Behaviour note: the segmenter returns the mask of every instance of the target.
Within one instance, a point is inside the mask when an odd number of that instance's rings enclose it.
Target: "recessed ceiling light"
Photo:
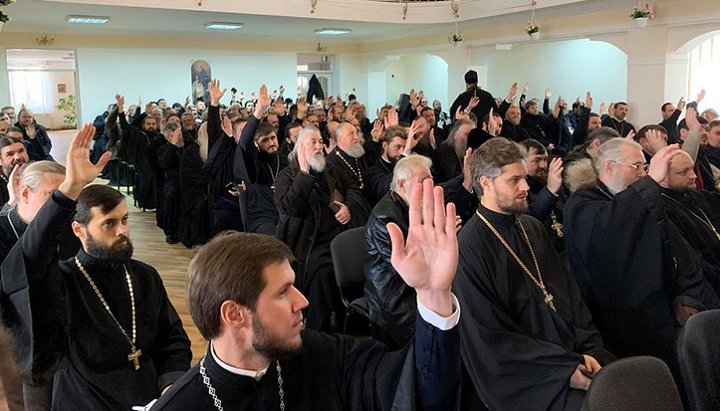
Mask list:
[[[315,34],[319,35],[330,36],[338,36],[347,34],[351,33],[351,29],[329,28],[323,28],[321,29],[317,29],[315,30]]]
[[[235,30],[239,29],[243,27],[242,23],[215,22],[214,22],[211,22],[204,25],[205,29],[216,30]]]
[[[66,21],[70,23],[85,24],[104,24],[109,21],[109,17],[101,16],[93,16],[71,15],[66,16]]]

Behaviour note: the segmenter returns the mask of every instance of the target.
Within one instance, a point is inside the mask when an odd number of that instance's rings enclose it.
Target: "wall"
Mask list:
[[[90,122],[112,102],[116,93],[122,93],[126,99],[126,106],[137,104],[138,96],[142,97],[143,103],[160,98],[165,98],[169,105],[175,102],[181,102],[192,93],[190,69],[193,60],[204,59],[210,64],[213,78],[221,79],[221,87],[229,89],[234,86],[248,97],[262,83],[266,84],[270,90],[276,89],[281,85],[294,96],[296,85],[296,53],[284,52],[275,53],[161,50],[135,49],[106,49],[82,48],[77,50],[77,60],[81,109],[81,119],[83,123]],[[228,103],[230,94],[229,90],[222,102]]]
[[[413,54],[400,57],[397,61],[389,64],[386,69],[386,101],[390,104],[395,104],[401,93],[408,93],[412,89],[418,91],[422,90],[431,104],[434,99],[439,99],[444,107],[448,107],[448,64],[439,57],[427,54]]]
[[[368,102],[367,84],[367,76],[366,63],[364,58],[356,54],[344,54],[335,56],[333,60],[334,61],[335,89],[332,94],[338,95],[355,94],[359,101],[364,102]]]
[[[543,99],[546,87],[553,91],[552,103],[560,94],[570,105],[578,96],[584,101],[587,90],[592,92],[596,111],[601,102],[612,102],[626,99],[627,80],[627,56],[614,46],[606,43],[587,40],[568,40],[570,41],[542,42],[516,45],[509,51],[496,51],[487,59],[488,75],[488,89],[497,97],[505,97],[509,87],[515,81],[519,82],[521,89],[525,82],[529,82],[528,98]]]

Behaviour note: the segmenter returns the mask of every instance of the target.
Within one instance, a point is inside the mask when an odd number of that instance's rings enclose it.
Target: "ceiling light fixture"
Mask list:
[[[235,30],[239,29],[243,27],[242,23],[219,22],[211,22],[204,25],[205,28],[211,30]]]
[[[319,35],[330,36],[339,36],[351,33],[352,31],[351,29],[331,28],[320,28],[322,29],[317,29],[315,30],[315,34]]]
[[[104,24],[109,21],[110,17],[100,16],[93,16],[71,15],[66,16],[66,21],[70,23],[83,24]]]

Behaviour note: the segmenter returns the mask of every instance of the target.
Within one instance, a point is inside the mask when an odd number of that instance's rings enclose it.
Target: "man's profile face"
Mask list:
[[[525,160],[527,165],[528,175],[541,181],[545,183],[547,179],[548,163],[548,156],[546,151],[539,151],[535,148],[530,148],[528,151],[528,155]]]
[[[529,188],[525,178],[527,175],[527,168],[524,161],[518,161],[501,167],[501,174],[490,182],[492,188],[492,192],[485,190],[483,195],[492,195],[496,204],[503,212],[511,214],[519,214],[526,213],[528,209],[527,197]]]
[[[281,263],[274,263],[265,267],[263,274],[266,285],[258,297],[256,308],[253,312],[252,326],[253,330],[252,345],[257,352],[272,360],[290,357],[298,353],[302,346],[301,331],[304,325],[302,310],[308,306],[308,302],[304,295],[294,286],[295,273],[287,260]]]
[[[613,170],[612,183],[607,185],[612,187],[619,192],[623,190],[646,175],[646,173],[642,167],[634,167],[630,165],[642,165],[646,163],[641,149],[625,146],[624,145],[620,158],[617,162],[611,162]]]
[[[17,142],[8,146],[4,147],[0,150],[0,163],[2,166],[3,172],[6,176],[10,174],[14,166],[21,165],[29,161],[28,155],[24,145],[22,142]]]
[[[709,130],[707,134],[707,144],[715,148],[720,148],[720,126],[716,126]]]
[[[666,105],[664,111],[663,109],[662,115],[663,119],[667,119],[668,118],[673,114],[675,110],[675,106],[671,104],[667,104],[669,105]]]
[[[628,106],[624,104],[616,104],[615,111],[615,117],[620,120],[624,120],[626,117],[628,109]]]
[[[308,124],[309,125],[316,128],[319,128],[319,121],[317,115],[311,114],[313,115],[309,115],[306,120]]]
[[[696,189],[696,175],[694,172],[694,163],[688,154],[681,152],[670,158],[667,180],[667,184],[670,189],[683,192],[691,191]]]
[[[267,115],[267,122],[272,125],[275,130],[278,130],[279,126],[279,119],[277,115],[272,113]]]
[[[321,108],[316,110],[315,110],[314,114],[317,118],[318,120],[318,124],[325,121],[327,116],[325,110]]]
[[[57,190],[60,185],[63,181],[65,176],[61,174],[51,173],[43,173],[40,183],[34,191],[27,186],[20,186],[20,201],[25,209],[25,213],[32,220],[42,207],[47,201],[55,190]]]

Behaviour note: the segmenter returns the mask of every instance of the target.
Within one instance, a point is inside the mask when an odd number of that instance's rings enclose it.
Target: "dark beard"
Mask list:
[[[110,247],[97,243],[89,233],[86,241],[87,253],[98,260],[116,263],[125,263],[129,261],[133,253],[133,246],[130,240],[127,236],[120,236]],[[125,240],[128,243],[124,244]]]
[[[253,327],[255,334],[252,343],[254,349],[260,354],[271,360],[283,360],[292,358],[300,354],[302,348],[302,344],[300,344],[296,347],[292,347],[285,344],[283,342],[272,336],[268,335],[267,331],[261,322],[256,312],[253,318]]]

